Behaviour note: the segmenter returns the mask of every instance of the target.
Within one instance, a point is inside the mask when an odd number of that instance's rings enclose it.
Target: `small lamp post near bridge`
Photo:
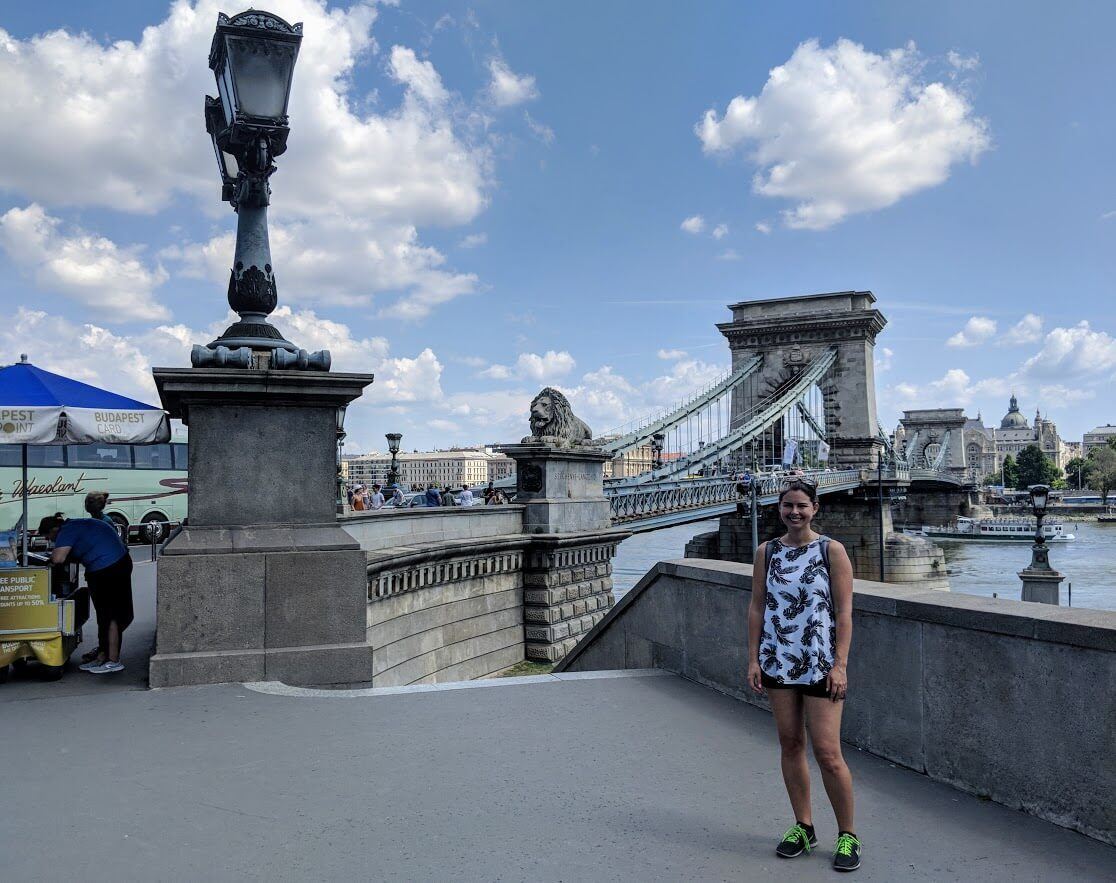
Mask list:
[[[387,433],[385,437],[387,439],[391,460],[387,480],[387,486],[390,488],[394,487],[398,482],[397,456],[400,448],[400,443],[402,436],[400,433]]]
[[[1058,605],[1060,584],[1065,576],[1052,568],[1049,562],[1049,550],[1043,534],[1042,527],[1048,503],[1050,488],[1046,485],[1039,484],[1029,487],[1033,514],[1036,518],[1036,532],[1030,565],[1018,574],[1022,581],[1022,600]]]
[[[345,513],[346,497],[343,469],[344,459],[343,455],[344,441],[347,435],[344,429],[344,423],[347,406],[343,405],[337,408],[337,499],[336,508],[337,514],[341,515]]]
[[[665,435],[662,433],[656,433],[651,436],[652,462],[651,467],[653,473],[661,468],[663,464],[662,455],[664,449]]]

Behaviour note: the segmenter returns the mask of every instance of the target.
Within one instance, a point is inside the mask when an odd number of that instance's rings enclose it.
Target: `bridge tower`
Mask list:
[[[883,445],[878,434],[873,358],[876,335],[886,326],[886,319],[874,306],[876,298],[870,291],[848,291],[805,296],[746,301],[731,305],[732,320],[717,326],[729,341],[734,371],[757,355],[764,359],[755,381],[735,389],[732,400],[732,420],[734,426],[775,390],[794,377],[830,348],[837,349],[837,360],[819,383],[823,395],[827,439],[831,447],[830,462],[837,467],[856,468],[875,467]]]

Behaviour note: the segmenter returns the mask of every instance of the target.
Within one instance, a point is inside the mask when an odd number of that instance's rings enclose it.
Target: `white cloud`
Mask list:
[[[894,351],[887,347],[880,347],[876,352],[874,363],[875,371],[879,373],[885,372],[891,370]]]
[[[881,405],[886,409],[953,407],[965,407],[986,397],[1000,397],[1008,395],[1013,387],[1011,379],[994,377],[975,380],[962,368],[950,368],[940,378],[921,384],[902,382],[884,387],[880,393]]]
[[[1063,381],[1079,378],[1111,378],[1116,370],[1116,340],[1104,331],[1093,330],[1088,321],[1083,321],[1070,328],[1054,328],[1046,335],[1041,350],[1026,361],[1021,369],[1024,373],[1036,378],[1050,378]]]
[[[761,221],[755,224],[755,229],[759,232],[765,235],[772,233],[772,227],[770,223]]]
[[[737,149],[746,149],[758,167],[752,189],[761,195],[792,200],[797,205],[781,214],[787,227],[820,230],[832,226],[849,215],[888,207],[903,197],[946,181],[955,162],[974,161],[991,144],[986,121],[975,116],[966,95],[940,82],[925,82],[922,77],[923,62],[914,44],[878,55],[845,38],[826,48],[813,39],[800,44],[787,62],[773,69],[759,96],[733,98],[722,117],[711,108],[694,129],[707,154],[728,154]]]
[[[163,319],[169,315],[167,309],[154,299],[154,290],[168,278],[161,265],[150,269],[141,259],[139,249],[122,248],[110,239],[78,230],[65,235],[59,219],[48,215],[40,205],[32,203],[25,208],[12,208],[0,217],[0,245],[14,265],[31,276],[39,288],[59,293],[118,321]]]
[[[1101,213],[1100,220],[1108,220],[1116,218],[1116,210]]]
[[[293,262],[314,260],[319,271],[334,277],[325,301],[367,300],[372,293],[391,292],[398,300],[383,307],[384,315],[421,316],[435,304],[474,289],[476,279],[441,268],[444,256],[419,242],[419,226],[468,224],[485,208],[492,170],[488,141],[474,142],[466,118],[432,64],[401,45],[378,57],[372,29],[377,13],[369,2],[329,11],[317,0],[279,0],[274,11],[291,21],[304,21],[304,34],[290,100],[292,132],[288,151],[277,161],[272,210],[276,229],[297,230],[307,246],[305,255],[275,249],[280,286],[300,281]],[[206,60],[218,11],[225,7],[217,0],[175,0],[163,23],[144,29],[141,39],[104,45],[87,35],[57,31],[24,40],[0,33],[0,187],[47,205],[94,205],[129,212],[158,212],[183,193],[233,226],[233,218],[215,199],[217,185],[211,147],[200,120],[200,95],[216,91]],[[369,109],[362,95],[354,94],[352,73],[357,64],[379,57],[404,94],[396,107]],[[209,249],[231,243],[231,233],[199,245]],[[231,247],[220,256],[221,276],[227,277]]]
[[[488,64],[491,79],[488,88],[488,93],[493,103],[499,107],[507,107],[516,105],[539,98],[539,94],[534,76],[516,74],[501,57],[493,57]]]
[[[556,136],[552,128],[534,119],[529,113],[525,111],[524,116],[529,129],[536,139],[549,146],[554,142]]]
[[[469,234],[462,238],[458,244],[458,248],[471,249],[487,244],[488,239],[487,234],[483,232]]]
[[[518,356],[515,364],[511,366],[495,364],[480,372],[480,376],[496,380],[529,380],[537,382],[549,383],[570,373],[577,364],[570,352],[549,350],[541,355],[534,353],[523,353]]]
[[[158,401],[148,358],[133,341],[94,324],[80,324],[42,312],[19,307],[0,328],[0,349],[9,353],[27,352],[32,363],[47,370],[154,404]]]
[[[949,50],[946,56],[948,64],[957,71],[971,71],[977,69],[980,65],[980,60],[979,55],[965,56],[954,50]]]
[[[406,290],[406,294],[379,309],[379,315],[405,319],[418,319],[428,315],[435,306],[476,289],[477,276],[442,269],[446,258],[437,250],[420,244],[416,228],[372,225],[353,217],[340,217],[271,224],[270,235],[280,301],[296,304],[320,303],[351,306],[371,304],[378,296]],[[178,266],[184,276],[206,279],[225,286],[235,245],[235,234],[231,230],[203,242],[163,248],[159,256]]]
[[[1002,341],[1004,344],[1013,345],[1035,343],[1042,339],[1043,319],[1036,314],[1028,313],[1006,333]]]
[[[635,383],[616,373],[611,366],[606,365],[595,371],[586,373],[576,387],[562,387],[578,415],[587,420],[592,428],[599,434],[618,428],[633,420],[677,405],[679,401],[692,397],[724,373],[725,366],[703,362],[694,358],[674,362],[669,373],[641,383]]]
[[[973,347],[985,342],[995,335],[997,328],[996,321],[986,317],[973,316],[966,323],[963,329],[952,336],[946,342],[947,346],[956,348]]]
[[[741,255],[734,249],[729,248],[717,255],[717,259],[723,261],[737,261],[741,260]]]
[[[688,355],[686,351],[679,349],[659,349],[657,353],[657,357],[662,360],[671,361],[684,358]]]
[[[700,215],[694,215],[684,219],[680,226],[683,231],[692,234],[699,234],[704,231],[706,224],[705,219]]]
[[[725,237],[729,232],[729,227],[725,224],[718,224],[713,230],[711,234],[714,239],[719,240]]]

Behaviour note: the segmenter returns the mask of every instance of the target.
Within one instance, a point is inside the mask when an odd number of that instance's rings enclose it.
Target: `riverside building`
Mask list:
[[[916,466],[928,466],[939,454],[946,430],[950,430],[950,446],[957,444],[956,434],[960,434],[963,460],[956,456],[950,457],[950,463],[973,474],[977,479],[999,472],[1007,455],[1016,458],[1025,447],[1035,445],[1061,469],[1071,458],[1071,448],[1059,436],[1056,424],[1036,410],[1033,426],[1019,409],[1017,397],[1013,394],[1009,401],[1009,407],[998,428],[985,426],[980,412],[975,418],[964,417],[963,409],[931,409],[906,411],[895,433],[895,443]],[[1108,427],[1115,436],[1116,427]],[[916,450],[907,450],[913,445]]]

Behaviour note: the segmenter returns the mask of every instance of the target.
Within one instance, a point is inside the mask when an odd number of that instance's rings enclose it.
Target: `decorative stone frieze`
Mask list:
[[[387,565],[380,571],[371,570],[369,576],[369,601],[409,591],[491,575],[518,572],[523,566],[523,553],[519,551],[503,552],[460,557],[451,560],[413,563],[398,567]]]

